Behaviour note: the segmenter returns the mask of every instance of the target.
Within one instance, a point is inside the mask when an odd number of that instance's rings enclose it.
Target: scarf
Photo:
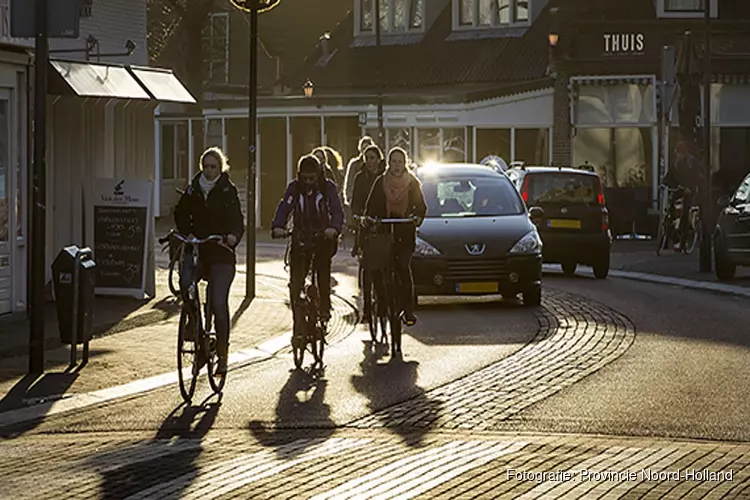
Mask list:
[[[395,176],[389,168],[383,177],[383,185],[385,193],[387,213],[405,217],[409,208],[409,190],[411,183],[411,176],[407,170],[400,178]]]
[[[207,200],[209,194],[216,184],[220,176],[217,176],[212,182],[206,179],[204,174],[201,174],[199,178],[199,184],[202,191],[205,199]]]

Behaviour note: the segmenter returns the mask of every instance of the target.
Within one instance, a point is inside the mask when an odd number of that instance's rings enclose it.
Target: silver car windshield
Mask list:
[[[514,186],[505,178],[481,177],[468,178],[464,177],[437,177],[424,179],[423,189],[428,209],[427,218],[446,218],[520,215],[525,213],[525,207]]]

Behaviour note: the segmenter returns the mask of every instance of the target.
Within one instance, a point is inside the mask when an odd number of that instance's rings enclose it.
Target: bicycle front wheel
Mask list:
[[[656,250],[656,255],[660,256],[662,252],[667,246],[670,232],[668,229],[670,226],[670,222],[668,217],[663,217],[660,225],[658,230],[657,237],[658,246]]]
[[[179,285],[179,273],[174,271],[178,261],[179,260],[175,259],[170,261],[168,277],[168,285],[171,293],[177,298],[181,297]],[[177,278],[177,282],[175,285],[175,276]]]
[[[221,393],[224,386],[227,374],[225,373],[219,377],[215,376],[219,365],[219,358],[216,348],[217,338],[213,335],[205,335],[206,352],[208,353],[207,368],[209,383],[214,393]]]
[[[177,365],[180,389],[181,395],[186,403],[190,403],[195,390],[196,383],[199,370],[199,358],[198,354],[199,350],[199,321],[195,312],[188,310],[188,306],[184,306],[181,313],[178,334],[177,359]]]
[[[394,275],[392,273],[388,287],[389,291],[389,319],[391,335],[391,350],[392,356],[401,352],[401,337],[402,331],[401,314],[402,308],[400,307],[399,292],[397,285],[397,281]]]
[[[683,250],[685,254],[691,254],[697,246],[701,238],[702,227],[699,214],[697,211],[693,211],[690,215],[688,223],[689,225],[688,233]]]

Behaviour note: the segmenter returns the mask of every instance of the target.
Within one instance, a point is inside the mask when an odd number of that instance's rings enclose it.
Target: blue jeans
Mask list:
[[[235,266],[231,264],[219,263],[211,264],[198,263],[198,277],[204,277],[208,279],[207,297],[214,320],[214,326],[217,337],[217,354],[221,360],[226,361],[228,353],[230,326],[230,317],[228,300],[230,288],[236,273]],[[192,280],[195,271],[192,258],[186,254],[180,274],[180,289],[186,291]]]

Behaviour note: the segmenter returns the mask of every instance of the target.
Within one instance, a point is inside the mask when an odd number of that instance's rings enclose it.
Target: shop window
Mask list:
[[[188,173],[188,136],[186,123],[168,123],[162,123],[162,179],[183,179],[187,177]]]
[[[387,128],[388,148],[389,150],[394,147],[400,147],[406,151],[410,158],[413,158],[411,135],[411,128]]]
[[[418,162],[423,164],[432,161],[441,161],[441,155],[440,129],[434,128],[436,129],[418,129],[417,135],[419,148],[417,158]]]
[[[175,147],[174,126],[172,123],[162,123],[162,150],[161,154],[162,176],[163,179],[174,179],[174,165],[175,161],[174,152]]]
[[[548,154],[548,129],[515,129],[514,160],[522,161],[527,165],[547,165],[549,157]]]
[[[292,146],[292,158],[294,171],[296,174],[297,163],[302,156],[311,153],[313,149],[321,145],[321,122],[319,117],[291,117]]]
[[[579,165],[587,163],[593,166],[600,177],[605,187],[646,187],[651,185],[652,177],[652,128],[620,127],[594,128],[577,129],[573,145],[574,149],[574,164]]]
[[[454,29],[504,27],[520,24],[527,25],[529,21],[529,12],[530,0],[454,0]]]
[[[511,153],[511,129],[476,128],[476,156],[475,161],[479,162],[488,156],[497,156],[503,159],[506,163],[510,163]]]
[[[463,128],[450,128],[442,129],[442,162],[448,162],[460,163],[466,161],[466,152],[465,129]]]
[[[349,160],[359,155],[358,147],[358,143],[361,136],[361,129],[356,116],[351,116],[347,117],[325,117],[325,130],[326,144],[339,152],[342,158],[343,168],[345,169]]]
[[[410,32],[415,31],[422,32],[423,26],[425,0],[379,0],[381,34]],[[375,15],[375,0],[357,0],[359,9],[358,32],[362,34],[373,34],[375,30],[373,22]]]
[[[579,125],[630,124],[652,124],[656,122],[655,109],[655,98],[652,84],[623,84],[609,85],[578,85],[578,97],[575,112],[575,123]]]

